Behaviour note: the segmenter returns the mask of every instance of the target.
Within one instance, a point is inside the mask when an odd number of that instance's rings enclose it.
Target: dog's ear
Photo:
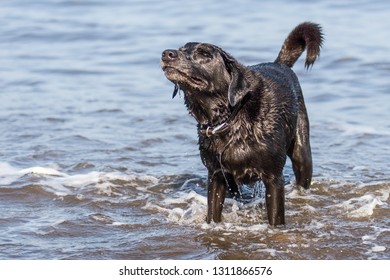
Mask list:
[[[228,91],[228,98],[229,104],[233,107],[241,101],[249,91],[249,86],[248,82],[245,77],[245,68],[235,59],[230,55],[221,49],[220,51],[223,59],[227,70],[231,78]]]

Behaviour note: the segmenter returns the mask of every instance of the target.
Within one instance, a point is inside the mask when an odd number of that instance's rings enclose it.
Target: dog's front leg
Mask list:
[[[269,224],[273,226],[281,225],[285,224],[285,203],[284,184],[284,180],[282,175],[278,176],[272,176],[267,178],[263,178],[263,181],[266,187],[266,205]]]
[[[222,211],[226,193],[226,181],[222,172],[223,171],[217,171],[213,173],[209,172],[208,181],[208,211],[206,220],[208,224],[212,221],[217,222],[221,222]]]

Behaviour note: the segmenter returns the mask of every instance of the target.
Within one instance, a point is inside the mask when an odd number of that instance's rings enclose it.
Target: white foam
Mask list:
[[[57,176],[59,177],[68,176],[64,173],[60,172],[57,170],[53,168],[49,167],[41,167],[39,166],[22,169],[19,169],[14,167],[7,163],[1,162],[0,165],[0,184],[3,185],[7,185],[11,184],[17,180],[18,179],[26,175],[31,174],[43,175],[52,176]]]
[[[182,191],[181,192],[167,196],[163,199],[159,201],[151,201],[147,202],[143,208],[147,210],[157,211],[165,216],[167,221],[171,222],[185,225],[196,224],[202,224],[205,220],[205,215],[207,208],[207,198],[193,191],[186,192]]]
[[[370,227],[373,229],[373,233],[362,236],[362,239],[363,243],[367,244],[369,242],[377,239],[381,234],[386,232],[390,232],[390,229],[377,227],[373,226]]]
[[[13,183],[15,181],[21,176],[19,173],[19,169],[13,167],[7,163],[1,162],[0,163],[0,184],[3,185],[9,185]]]
[[[341,203],[337,206],[345,208],[348,212],[348,216],[354,218],[358,218],[370,216],[373,214],[375,207],[385,205],[387,200],[389,196],[389,192],[383,191],[382,196],[378,196],[374,194],[367,194],[360,197],[350,199]]]
[[[376,245],[371,248],[372,252],[382,252],[386,250],[386,248],[387,247],[383,246]]]
[[[301,188],[295,188],[290,191],[290,192],[286,194],[286,197],[290,199],[301,199],[313,201],[314,199],[316,200],[318,199],[311,195],[310,194],[310,190],[306,190]]]
[[[354,171],[367,171],[371,170],[369,168],[369,166],[363,165],[359,165],[361,166],[356,166],[351,169]]]
[[[31,174],[36,174],[41,176],[40,180],[45,189],[52,192],[58,196],[63,196],[75,194],[81,199],[83,199],[83,195],[74,191],[81,190],[93,190],[100,194],[111,196],[114,195],[122,195],[119,193],[114,191],[113,185],[118,185],[112,182],[118,180],[128,182],[135,182],[136,186],[140,182],[144,183],[144,188],[157,184],[158,179],[152,176],[145,175],[118,173],[120,172],[102,172],[94,171],[84,174],[80,174],[70,175],[60,171],[52,167],[46,167],[36,166],[23,169],[16,168],[7,163],[1,162],[0,165],[0,185],[9,185],[26,175]]]
[[[206,223],[207,205],[207,197],[192,191],[182,191],[172,194],[161,200],[157,201],[149,201],[144,207],[144,209],[158,212],[163,215],[168,222],[183,225],[187,225],[199,227],[203,230],[208,230],[222,232],[222,234],[236,232],[263,232],[269,229],[268,222],[261,218],[261,210],[255,202],[244,204],[233,199],[226,199],[223,210],[221,223]]]
[[[259,252],[263,252],[267,253],[272,257],[276,257],[276,256],[278,252],[278,250],[269,248],[265,248],[267,249],[260,249],[256,250]]]
[[[167,205],[172,204],[176,204],[187,203],[192,200],[194,200],[198,202],[203,205],[206,205],[207,203],[207,198],[199,194],[198,195],[195,191],[192,191],[188,192],[181,192],[178,196],[174,197],[167,197],[164,201]]]
[[[317,209],[314,207],[310,205],[305,205],[301,208],[304,210],[311,213],[317,212]]]
[[[369,126],[354,124],[348,124],[344,123],[341,125],[339,125],[340,129],[344,131],[344,134],[349,136],[352,135],[375,134],[379,133],[377,132],[379,131],[375,129],[371,126]]]
[[[52,168],[45,167],[41,167],[37,166],[38,167],[34,167],[23,169],[19,171],[18,170],[18,174],[24,175],[29,174],[50,175],[48,176],[67,176],[66,174]]]

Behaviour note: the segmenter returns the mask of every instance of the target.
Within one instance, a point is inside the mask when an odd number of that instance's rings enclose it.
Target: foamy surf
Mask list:
[[[55,203],[60,212],[66,211],[68,203],[75,209],[74,216],[57,214],[47,219],[47,226],[42,218],[28,224],[37,236],[61,236],[89,226],[99,231],[118,231],[133,235],[133,230],[137,232],[135,239],[143,238],[148,239],[148,235],[165,234],[165,230],[176,232],[196,232],[200,240],[212,248],[218,248],[223,245],[242,248],[243,244],[249,248],[252,257],[281,258],[292,256],[296,250],[307,256],[311,256],[313,246],[330,256],[343,255],[335,249],[330,250],[327,244],[342,244],[350,239],[351,235],[360,239],[364,250],[363,254],[368,258],[375,258],[387,253],[389,249],[385,241],[389,232],[383,225],[373,226],[377,213],[384,212],[389,209],[389,201],[390,185],[385,182],[369,183],[351,183],[332,181],[314,181],[310,190],[304,190],[295,187],[293,183],[286,186],[286,226],[275,228],[268,226],[264,204],[264,187],[261,183],[253,187],[243,186],[244,197],[240,199],[227,198],[224,206],[222,222],[207,224],[205,220],[207,209],[207,193],[204,178],[194,177],[190,175],[159,177],[128,171],[90,171],[85,173],[67,172],[55,165],[18,168],[6,163],[0,163],[0,192],[6,193],[15,192],[15,200],[21,192],[25,195],[31,195],[36,199],[40,197],[49,204]],[[233,255],[242,256],[243,252],[237,251]],[[45,194],[35,190],[43,190]],[[367,223],[372,224],[367,229]],[[26,204],[30,201],[27,196]],[[349,251],[344,247],[343,252]]]
[[[0,183],[1,187],[12,186],[23,186],[23,182],[28,180],[27,176],[34,176],[33,184],[38,185],[58,197],[74,195],[79,199],[85,198],[89,193],[106,197],[118,197],[122,201],[127,198],[145,200],[143,208],[148,211],[156,211],[165,216],[167,221],[185,225],[199,225],[204,223],[205,215],[207,208],[207,199],[204,187],[198,185],[198,179],[189,178],[183,182],[179,189],[174,189],[159,187],[159,178],[145,174],[127,173],[117,171],[109,172],[92,171],[84,174],[67,174],[55,166],[36,166],[19,169],[5,162],[0,164]],[[363,218],[372,216],[376,209],[388,208],[390,186],[379,183],[373,191],[373,185],[360,183],[352,186],[345,183],[333,183],[328,187],[316,192],[315,188],[318,183],[314,183],[314,189],[308,191],[297,188],[290,184],[286,186],[287,214],[294,215],[299,212],[303,212],[315,214],[320,210],[313,205],[326,198],[322,193],[332,190],[330,194],[338,189],[343,190],[344,199],[332,205],[325,205],[324,208],[339,209],[340,214],[353,218]],[[245,199],[226,199],[223,214],[225,224],[253,224],[264,223],[265,212],[264,205],[264,190],[261,184],[253,188],[243,187],[243,192],[247,194]]]
[[[376,184],[372,185],[362,184],[358,184],[350,189],[350,198],[349,198],[334,205],[337,208],[341,209],[340,213],[341,212],[351,218],[365,218],[369,217],[373,215],[375,210],[389,207],[389,202],[390,186],[385,184],[383,185],[379,185],[379,189]]]
[[[60,171],[52,167],[47,167],[37,166],[20,169],[14,167],[7,163],[0,163],[0,185],[4,187],[12,185],[21,179],[18,186],[23,186],[23,177],[30,175],[34,175],[39,176],[34,178],[34,184],[38,184],[47,190],[60,197],[68,195],[80,194],[79,191],[87,192],[92,191],[98,194],[108,196],[121,196],[125,193],[117,190],[122,184],[131,185],[138,188],[140,187],[144,188],[155,185],[158,181],[158,179],[152,176],[137,174],[129,174],[117,172],[104,172],[94,171],[83,174],[75,174],[71,175]]]

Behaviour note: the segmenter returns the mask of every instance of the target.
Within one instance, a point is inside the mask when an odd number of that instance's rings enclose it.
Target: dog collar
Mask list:
[[[241,102],[235,106],[227,120],[222,123],[215,126],[212,126],[208,124],[201,124],[200,127],[200,133],[204,135],[209,138],[213,136],[225,133],[229,130],[230,124],[241,109],[248,99],[249,95],[244,99]]]
[[[227,122],[224,122],[214,127],[210,125],[206,124],[207,125],[201,125],[200,132],[202,134],[209,138],[215,135],[221,134],[228,131],[229,125]]]

